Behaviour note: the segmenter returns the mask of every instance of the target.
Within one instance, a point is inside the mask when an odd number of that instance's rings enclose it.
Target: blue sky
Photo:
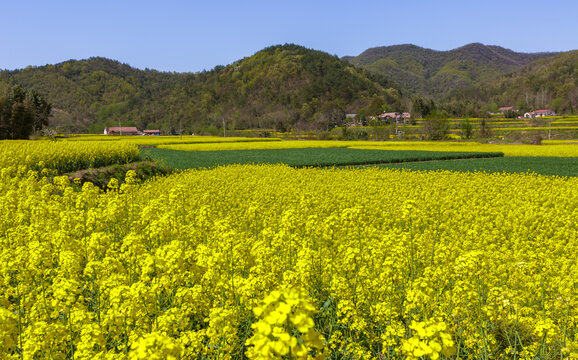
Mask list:
[[[148,68],[164,71],[193,72],[228,64],[275,44],[293,43],[340,56],[358,54],[371,47],[410,43],[437,50],[448,50],[473,42],[502,46],[520,52],[563,51],[578,49],[578,29],[577,25],[578,0],[537,1],[533,0],[474,0],[397,0],[317,1],[313,0],[183,1],[170,0],[156,1],[109,0],[83,1],[12,1],[0,0],[0,69],[12,69],[58,63],[70,59],[83,59],[93,56],[108,57],[141,69]]]

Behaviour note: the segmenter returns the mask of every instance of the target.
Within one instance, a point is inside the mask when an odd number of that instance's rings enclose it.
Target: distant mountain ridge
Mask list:
[[[54,114],[53,124],[66,127],[71,131],[81,132],[86,131],[100,132],[106,126],[118,126],[119,121],[126,125],[148,128],[161,129],[166,133],[179,130],[197,132],[203,128],[215,130],[223,126],[233,129],[283,127],[304,126],[327,127],[332,118],[367,105],[374,96],[381,96],[395,102],[400,96],[392,83],[384,77],[367,72],[326,53],[290,44],[269,47],[227,66],[216,66],[213,70],[196,73],[173,73],[136,69],[114,60],[98,57],[12,71],[0,71],[0,90],[15,85],[37,89],[53,104]]]
[[[100,57],[9,71],[0,71],[0,94],[15,84],[39,91],[53,106],[52,124],[70,132],[101,132],[105,126],[136,126],[140,129],[161,129],[165,133],[183,130],[197,133],[201,130],[218,134],[224,125],[229,129],[266,128],[307,128],[328,129],[334,119],[345,117],[344,113],[377,114],[385,107],[393,111],[411,111],[414,96],[431,97],[451,116],[483,116],[487,109],[515,105],[520,109],[554,108],[557,112],[578,113],[578,52],[521,54],[501,47],[474,43],[449,51],[437,51],[412,45],[401,45],[372,48],[355,57],[338,58],[327,53],[292,44],[272,46],[228,65],[197,73],[176,73],[137,69],[114,60]]]
[[[520,53],[498,46],[473,43],[455,49],[446,51],[438,51],[409,44],[370,48],[357,56],[348,56],[341,59],[372,72],[386,76],[399,85],[405,93],[431,97],[439,99],[458,89],[465,88],[494,79],[502,75],[513,72],[535,61],[555,56],[560,53]]]
[[[496,106],[513,106],[522,112],[531,110],[549,108],[560,114],[578,113],[578,50],[555,54],[555,56],[543,58],[532,62],[514,72],[505,74],[491,80],[460,90],[454,90],[450,96],[452,100],[463,101],[477,101],[481,103],[492,103]]]

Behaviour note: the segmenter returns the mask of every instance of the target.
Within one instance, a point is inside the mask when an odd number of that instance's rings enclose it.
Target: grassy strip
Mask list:
[[[502,153],[472,152],[440,152],[407,150],[401,151],[336,148],[277,149],[261,150],[213,151],[183,151],[153,148],[141,149],[141,156],[150,158],[170,167],[178,169],[201,168],[208,168],[222,165],[241,164],[286,164],[295,167],[376,164],[417,161],[490,157],[504,156]]]
[[[436,161],[415,163],[393,164],[383,165],[383,167],[392,168],[402,168],[414,170],[425,170],[429,171],[442,170],[446,170],[464,172],[473,172],[477,171],[492,172],[522,173],[531,172],[544,175],[552,175],[573,177],[578,176],[578,158],[572,157],[501,157],[495,158],[443,161]]]

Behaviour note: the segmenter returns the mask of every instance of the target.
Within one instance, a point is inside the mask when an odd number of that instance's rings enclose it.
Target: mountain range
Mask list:
[[[73,132],[100,132],[105,126],[132,125],[141,128],[159,128],[167,132],[183,130],[197,132],[201,130],[214,131],[219,127],[225,126],[230,129],[288,127],[292,126],[323,128],[330,127],[333,119],[350,110],[362,107],[374,97],[384,97],[390,102],[400,101],[401,95],[388,79],[356,67],[329,54],[290,44],[269,47],[227,66],[216,66],[213,70],[196,73],[171,73],[136,69],[113,60],[98,57],[85,60],[71,60],[59,64],[0,72],[0,91],[16,84],[28,88],[33,88],[44,94],[55,110],[52,124]]]
[[[478,43],[473,43],[448,51],[439,51],[423,48],[413,45],[401,45],[371,48],[354,57],[348,56],[341,59],[373,72],[384,75],[399,85],[404,92],[411,94],[440,98],[449,95],[452,91],[495,79],[501,75],[517,71],[536,60],[555,57],[559,53],[520,53],[497,46],[488,46]]]
[[[165,131],[216,131],[224,126],[230,129],[288,127],[327,129],[346,114],[372,108],[374,112],[385,106],[394,111],[410,110],[413,97],[429,98],[440,104],[457,104],[454,108],[486,109],[509,105],[527,108],[555,106],[557,111],[568,112],[578,111],[578,51],[558,53],[519,53],[500,47],[474,43],[449,51],[437,51],[412,45],[401,45],[371,48],[357,56],[338,58],[323,52],[291,44],[272,46],[226,66],[216,66],[213,70],[196,73],[175,73],[136,69],[114,60],[98,57],[12,71],[0,71],[0,95],[13,85],[36,89],[54,106],[51,124],[70,132],[101,132],[104,126],[131,125],[141,128],[159,128]],[[468,115],[453,110],[454,115]]]

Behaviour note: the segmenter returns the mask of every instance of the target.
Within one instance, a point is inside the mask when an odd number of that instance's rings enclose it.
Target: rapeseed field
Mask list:
[[[14,140],[16,141],[0,141],[0,169],[12,167],[24,167],[36,170],[51,169],[61,173],[86,168],[103,166],[134,161],[139,157],[139,151],[136,145],[126,142],[112,144],[104,142],[78,142]]]
[[[506,156],[541,157],[578,157],[578,147],[573,144],[553,142],[543,146],[516,144],[487,144],[475,142],[466,142],[448,141],[444,142],[420,141],[333,141],[329,140],[307,141],[292,140],[287,141],[259,142],[206,143],[161,144],[157,148],[188,151],[210,151],[243,150],[286,149],[317,148],[348,148],[405,151],[409,150],[424,151],[451,152],[502,152]]]
[[[55,176],[60,166],[56,160],[74,156],[59,148],[38,149],[47,156],[1,163],[0,185],[0,354],[7,359],[336,359],[568,359],[578,357],[578,179],[530,174],[506,174],[425,172],[385,169],[295,169],[285,165],[239,165],[186,172],[142,182],[130,170],[123,185],[112,179],[106,192],[87,182],[80,188],[64,176]],[[101,159],[134,151],[114,146]],[[54,167],[42,170],[39,166],[55,163]]]

